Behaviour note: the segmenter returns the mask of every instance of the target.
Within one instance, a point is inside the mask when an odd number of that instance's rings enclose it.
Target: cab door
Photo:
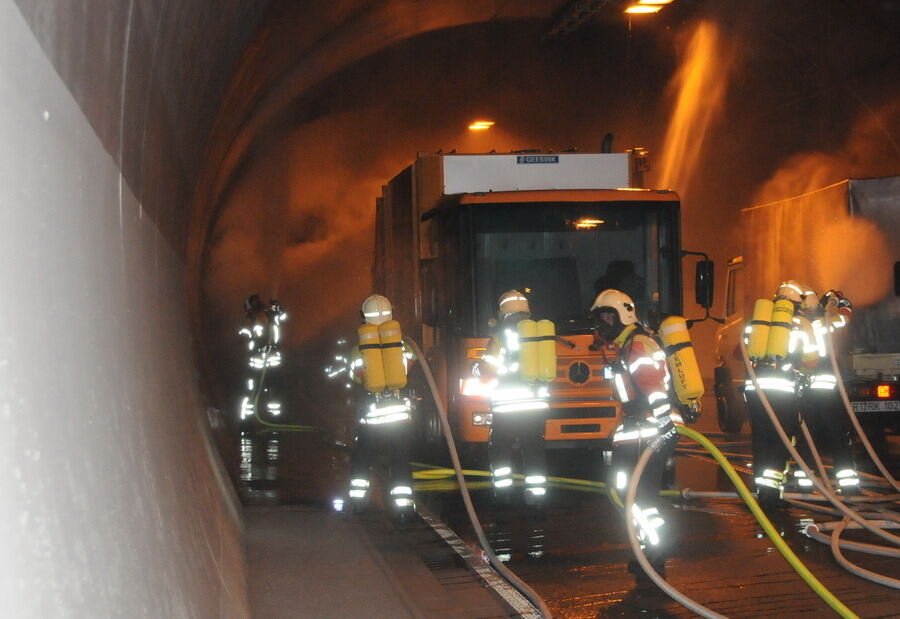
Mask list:
[[[739,433],[747,417],[743,391],[745,372],[740,346],[744,325],[744,305],[743,262],[742,257],[736,257],[729,262],[726,274],[724,323],[716,331],[716,366],[714,372],[716,402],[719,427],[723,432]]]

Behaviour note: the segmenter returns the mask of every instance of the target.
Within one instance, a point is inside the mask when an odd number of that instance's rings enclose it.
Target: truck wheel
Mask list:
[[[715,367],[715,389],[718,423],[720,430],[727,433],[735,434],[740,433],[746,416],[743,403],[733,386],[730,370],[725,366]]]

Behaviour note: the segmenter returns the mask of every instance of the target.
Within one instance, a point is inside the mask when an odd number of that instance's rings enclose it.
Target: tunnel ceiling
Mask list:
[[[722,102],[703,100],[712,92],[699,92],[690,106],[713,109],[706,121],[714,128],[703,144],[705,130],[687,126],[682,150],[700,143],[706,156],[696,160],[685,218],[687,244],[705,241],[699,220],[730,233],[738,210],[785,157],[805,149],[847,150],[847,162],[855,157],[847,147],[861,108],[877,109],[892,99],[883,77],[898,74],[895,45],[897,13],[879,2],[797,2],[788,12],[780,2],[741,3],[679,0],[651,21],[629,23],[620,12],[624,2],[510,1],[433,3],[396,0],[386,2],[276,3],[270,8],[239,61],[219,107],[196,186],[187,253],[194,325],[203,338],[209,366],[237,363],[227,337],[240,315],[241,296],[271,285],[266,269],[276,261],[293,290],[288,307],[313,321],[303,327],[320,334],[340,315],[355,317],[349,300],[367,291],[371,244],[371,208],[379,187],[423,149],[490,150],[491,146],[467,141],[445,123],[510,102],[493,146],[595,149],[606,130],[617,134],[616,150],[643,144],[661,153],[679,94],[678,79],[699,21],[710,21],[717,33],[704,61],[721,75]],[[572,6],[587,4],[599,7],[575,28],[556,38],[550,36]],[[342,219],[354,223],[336,236],[329,231]],[[734,249],[726,242],[717,246],[719,261]]]
[[[532,19],[552,20],[567,4],[567,0],[537,0],[529,2],[510,2],[506,0],[423,2],[412,0],[391,0],[386,2],[326,2],[283,3],[274,7],[262,24],[256,40],[245,55],[224,98],[208,150],[210,163],[199,181],[193,224],[193,252],[201,249],[218,200],[253,145],[277,124],[280,114],[302,93],[344,68],[384,48],[426,32],[481,22]]]

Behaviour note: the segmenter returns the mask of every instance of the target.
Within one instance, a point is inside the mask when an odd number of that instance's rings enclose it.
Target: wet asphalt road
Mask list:
[[[564,482],[554,483],[541,509],[520,503],[496,505],[482,477],[471,477],[472,497],[485,530],[497,555],[508,555],[507,565],[545,598],[556,617],[680,617],[693,615],[650,584],[638,585],[625,568],[631,556],[620,515],[600,489]],[[742,503],[736,499],[677,499],[663,501],[679,542],[667,565],[667,580],[690,597],[729,617],[835,616],[833,612],[789,567]],[[349,453],[340,439],[313,432],[272,431],[255,429],[240,436],[240,494],[247,504],[307,504],[329,509],[332,499],[343,494]],[[861,617],[900,617],[900,592],[855,577],[838,566],[826,546],[799,534],[800,525],[812,517],[822,522],[833,518],[793,507],[770,516],[797,555],[828,588]],[[475,538],[452,480],[417,480],[416,498],[467,542]],[[712,459],[692,452],[697,447],[682,439],[674,486],[699,490],[734,490]],[[604,468],[598,455],[582,451],[567,454],[550,452],[550,474],[564,479],[605,480]],[[865,567],[900,579],[900,560],[848,552],[847,557]],[[729,438],[712,435],[724,451],[736,454],[748,452],[747,436]],[[890,470],[900,469],[900,440],[888,442]],[[850,531],[844,538],[875,542],[874,536]],[[746,460],[736,456],[733,463],[746,466]]]

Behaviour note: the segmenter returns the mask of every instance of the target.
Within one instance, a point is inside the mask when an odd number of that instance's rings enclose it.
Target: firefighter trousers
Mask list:
[[[398,422],[373,425],[360,424],[357,436],[355,449],[352,455],[350,475],[351,480],[370,480],[371,475],[370,470],[379,455],[386,456],[388,461],[389,492],[399,488],[412,488],[412,476],[409,460],[411,433],[411,422],[407,420]]]
[[[516,448],[521,453],[522,473],[525,477],[546,477],[546,460],[544,434],[546,410],[493,413],[489,447],[491,468],[494,473],[495,487],[497,481],[504,478],[512,479],[512,471],[516,469],[514,456]],[[543,486],[544,482],[538,484]]]
[[[835,389],[810,389],[804,393],[801,403],[801,412],[821,457],[831,459],[835,472],[852,470],[854,479],[856,475],[855,463],[852,451],[849,422],[840,393]],[[808,449],[804,449],[801,453],[812,467],[813,461]]]
[[[631,479],[634,468],[643,452],[652,442],[658,438],[658,434],[634,439],[635,435],[655,429],[655,425],[643,419],[624,417],[622,425],[615,431],[612,454],[610,487],[616,488],[620,498],[624,502],[627,486]],[[678,438],[677,433],[673,437],[664,440],[650,458],[642,474],[636,493],[634,502],[638,509],[644,512],[656,510],[658,516],[659,494],[663,488],[666,465],[674,455]],[[653,530],[659,539],[654,543],[645,545],[645,550],[652,560],[662,559],[668,553],[670,545],[664,522]],[[639,522],[638,529],[643,544],[647,539],[642,534],[643,527]],[[617,437],[627,437],[618,441]]]
[[[789,453],[780,438],[766,411],[757,391],[747,390],[745,396],[751,431],[751,445],[754,474],[758,496],[764,502],[780,499]],[[788,437],[796,437],[800,435],[800,401],[796,394],[777,390],[765,390],[765,394],[771,406]]]

